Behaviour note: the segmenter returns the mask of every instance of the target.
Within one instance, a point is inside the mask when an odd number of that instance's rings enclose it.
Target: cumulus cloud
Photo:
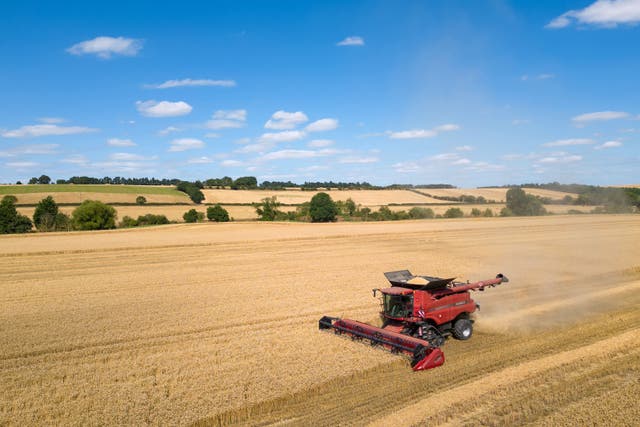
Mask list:
[[[37,125],[29,125],[23,126],[17,129],[4,131],[0,135],[6,138],[22,138],[48,136],[67,135],[89,133],[99,131],[97,129],[79,126],[61,126],[53,124],[41,124]]]
[[[596,143],[592,139],[582,138],[572,138],[570,139],[563,139],[545,143],[543,146],[550,147],[564,146],[585,145],[590,145]]]
[[[192,110],[192,107],[187,103],[183,101],[174,102],[168,101],[161,101],[149,100],[147,101],[136,101],[136,108],[143,116],[156,118],[181,116],[189,114]]]
[[[229,159],[222,161],[220,164],[225,167],[239,167],[244,165],[244,163],[240,161],[231,159]]]
[[[39,122],[47,124],[57,124],[64,123],[66,119],[54,117],[43,117],[38,119]]]
[[[268,161],[272,160],[295,159],[302,159],[320,157],[332,155],[337,153],[337,151],[329,149],[317,150],[306,150],[288,149],[267,153],[259,159],[262,160]]]
[[[618,141],[607,141],[600,145],[594,147],[595,150],[614,148],[623,146],[622,142]]]
[[[602,111],[596,112],[583,114],[573,117],[572,121],[577,124],[585,124],[592,121],[606,121],[610,120],[627,118],[630,116],[628,112],[614,111]]]
[[[188,150],[204,148],[205,144],[204,142],[198,139],[192,138],[181,138],[179,139],[175,139],[171,141],[171,145],[168,151],[171,152],[180,152]]]
[[[436,126],[433,130],[436,132],[455,131],[460,129],[460,126],[456,124],[443,124],[445,125]]]
[[[459,146],[455,148],[457,152],[458,151],[472,151],[473,149],[474,148],[468,145],[462,145],[464,146]]]
[[[40,164],[36,162],[24,161],[19,161],[15,162],[9,162],[5,163],[6,166],[10,168],[17,169],[28,169],[33,168],[39,165]]]
[[[190,164],[208,164],[213,162],[213,159],[210,158],[205,156],[201,156],[203,157],[193,158],[188,160],[187,163]]]
[[[151,84],[145,85],[146,88],[161,89],[173,88],[178,87],[194,87],[211,86],[228,87],[232,87],[236,86],[236,82],[233,80],[224,80],[202,79],[194,79],[186,78],[188,79],[174,80],[168,80],[162,83],[158,84]]]
[[[470,160],[466,158],[462,158],[452,162],[453,165],[468,165],[472,163],[471,160]]]
[[[335,130],[338,126],[338,120],[331,118],[325,118],[316,121],[306,126],[305,130],[308,132],[317,132]]]
[[[174,126],[169,126],[159,131],[158,132],[159,135],[164,136],[169,135],[169,134],[181,131],[182,129],[179,128]]]
[[[582,156],[578,155],[569,155],[565,153],[558,153],[554,156],[541,157],[538,161],[538,163],[549,164],[561,164],[577,162],[582,160]]]
[[[640,22],[640,1],[636,0],[598,0],[585,8],[577,10],[570,10],[555,18],[548,23],[545,27],[551,29],[556,29],[568,27],[573,23],[609,28],[613,28],[620,24],[625,24],[632,25]]]
[[[399,162],[394,164],[393,163],[392,168],[398,173],[416,173],[420,171],[421,167],[418,163],[414,162]]]
[[[365,42],[363,38],[359,36],[350,36],[340,41],[335,45],[339,46],[362,46],[366,43]]]
[[[59,144],[34,144],[30,145],[23,145],[12,148],[6,151],[0,151],[0,157],[13,157],[21,155],[38,155],[55,154],[59,148]]]
[[[407,139],[428,138],[435,137],[438,133],[433,130],[413,129],[411,130],[399,131],[395,132],[391,131],[389,133],[389,137],[393,139]]]
[[[430,138],[434,137],[440,133],[459,130],[460,126],[456,124],[444,124],[435,127],[432,129],[414,129],[402,131],[388,131],[386,132],[389,137],[393,139],[415,139]]]
[[[115,37],[101,36],[93,39],[81,42],[74,45],[67,49],[67,52],[76,55],[95,55],[103,59],[108,59],[115,55],[130,56],[136,56],[142,48],[143,41],[139,39],[120,37]]]
[[[309,142],[307,145],[312,148],[321,148],[330,146],[334,144],[334,140],[322,139],[317,139]]]
[[[338,160],[339,163],[348,164],[367,164],[379,162],[379,158],[370,156],[369,157],[349,156],[350,157],[345,157]]]
[[[107,140],[107,145],[115,147],[126,147],[135,146],[136,144],[130,139],[111,138]]]
[[[245,126],[247,112],[243,109],[239,109],[237,110],[217,110],[213,115],[212,119],[206,123],[206,127],[210,129],[217,130],[229,128],[241,128]]]
[[[430,157],[429,159],[431,160],[440,161],[451,161],[459,159],[461,157],[456,153],[442,153]]]
[[[109,155],[110,160],[123,161],[128,161],[145,160],[145,157],[137,154],[120,152],[118,153],[113,153]]]
[[[306,136],[305,132],[297,130],[286,131],[273,133],[264,133],[259,137],[259,141],[265,143],[274,143],[289,142],[296,141],[302,139]]]
[[[88,164],[88,160],[84,155],[78,154],[74,154],[76,155],[71,155],[61,159],[59,162],[72,164],[80,166],[85,166]]]
[[[301,111],[293,112],[288,112],[280,110],[273,114],[271,118],[266,122],[264,126],[266,129],[281,130],[291,129],[295,128],[299,124],[307,122],[308,118],[305,113]]]

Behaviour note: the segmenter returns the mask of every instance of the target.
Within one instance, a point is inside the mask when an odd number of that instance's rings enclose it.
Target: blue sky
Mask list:
[[[608,185],[639,183],[640,139],[640,0],[533,1],[482,1],[320,1],[101,2],[4,2],[0,9],[0,182],[11,183],[44,173],[55,179],[79,175],[205,179],[210,177],[255,175],[260,180],[325,181],[364,181],[384,185],[394,183],[448,183],[463,187],[554,181]]]

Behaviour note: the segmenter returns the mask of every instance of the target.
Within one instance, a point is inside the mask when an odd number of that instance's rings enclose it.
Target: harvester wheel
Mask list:
[[[456,339],[461,340],[467,340],[472,337],[473,330],[473,326],[472,322],[468,319],[461,318],[456,321],[453,328],[453,335]]]

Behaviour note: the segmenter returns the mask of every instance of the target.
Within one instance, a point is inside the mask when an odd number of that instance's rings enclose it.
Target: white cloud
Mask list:
[[[546,28],[554,29],[567,27],[574,22],[585,25],[592,25],[600,27],[611,28],[615,27],[619,24],[627,24],[632,25],[640,22],[640,1],[636,0],[598,0],[585,8],[578,10],[570,10],[555,18],[546,25]]]
[[[363,38],[359,36],[349,36],[344,39],[336,44],[338,46],[363,46],[365,43]]]
[[[47,124],[58,124],[66,122],[64,121],[66,120],[62,118],[50,117],[41,117],[43,118],[39,118],[38,121]]]
[[[318,157],[318,152],[313,150],[299,150],[287,149],[268,153],[262,156],[262,160],[271,160],[294,159],[300,159]]]
[[[110,59],[112,55],[135,56],[142,48],[143,40],[121,37],[114,37],[102,36],[96,38],[78,43],[67,49],[67,52],[76,55],[94,54],[103,59]]]
[[[456,160],[451,164],[455,165],[467,165],[472,163],[471,160],[470,160],[466,158],[463,158]]]
[[[571,119],[574,123],[582,124],[587,123],[593,121],[603,121],[626,118],[630,116],[628,112],[612,111],[603,111],[597,112],[583,114],[576,116]]]
[[[89,133],[98,131],[98,129],[78,126],[61,126],[53,124],[41,124],[39,125],[26,125],[14,130],[7,130],[1,133],[1,136],[8,138],[18,138],[35,137],[48,136],[65,135]]]
[[[247,112],[243,108],[238,110],[218,110],[214,112],[212,120],[211,120],[206,123],[206,127],[210,129],[217,130],[229,128],[241,128],[245,126]]]
[[[334,140],[322,139],[316,139],[318,140],[313,140],[308,143],[307,145],[312,148],[321,148],[330,146],[334,144]]]
[[[105,162],[98,162],[90,164],[91,169],[97,169],[111,172],[138,173],[149,174],[155,172],[153,165],[145,162],[129,161],[109,161]]]
[[[472,151],[473,149],[474,148],[468,145],[462,145],[464,146],[455,147],[456,151]]]
[[[35,162],[23,161],[20,161],[16,162],[9,162],[5,163],[6,166],[10,168],[19,169],[28,169],[33,168],[39,165],[39,164]]]
[[[159,135],[164,136],[169,135],[169,134],[182,131],[183,130],[179,128],[174,126],[169,126],[159,131],[158,132]]]
[[[237,153],[260,153],[265,152],[272,148],[275,144],[271,142],[261,142],[263,143],[247,144],[240,148],[235,151]]]
[[[392,165],[392,168],[398,173],[416,173],[420,171],[421,170],[421,166],[414,162],[400,162]]]
[[[333,149],[309,150],[285,149],[265,154],[265,155],[260,158],[260,160],[268,161],[272,160],[293,159],[301,159],[321,157],[333,155],[339,152]]]
[[[244,163],[240,161],[231,159],[229,159],[221,162],[220,164],[225,167],[239,167],[244,165]]]
[[[144,85],[148,88],[163,89],[179,87],[192,87],[209,86],[232,87],[236,86],[236,82],[233,80],[224,80],[202,79],[194,79],[186,78],[188,79],[174,80],[169,80],[164,82],[160,84],[156,84]]]
[[[622,142],[616,141],[608,141],[604,143],[593,148],[597,150],[604,149],[620,147],[623,145]]]
[[[331,118],[325,118],[316,121],[306,126],[305,130],[309,132],[317,132],[335,130],[338,126],[338,120]]]
[[[502,165],[499,165],[491,163],[483,162],[476,162],[464,168],[470,171],[482,173],[483,172],[503,171],[506,168]]]
[[[302,139],[306,136],[305,132],[297,130],[289,130],[291,131],[286,131],[274,133],[264,133],[259,137],[259,141],[265,143],[272,143],[289,142],[296,141]]]
[[[221,135],[217,133],[206,133],[204,136],[208,138],[219,138]]]
[[[436,132],[455,131],[460,129],[460,126],[456,124],[445,124],[435,127],[433,130]]]
[[[179,139],[175,139],[171,141],[171,145],[168,151],[171,152],[180,152],[188,150],[204,148],[205,144],[204,142],[198,139],[192,138],[181,138]]]
[[[136,154],[120,152],[121,153],[113,153],[109,155],[109,159],[119,161],[128,161],[145,160],[145,157]]]
[[[204,156],[196,158],[193,158],[188,160],[187,163],[190,164],[208,164],[213,162],[213,160],[208,157]]]
[[[267,129],[282,130],[295,128],[299,124],[307,122],[308,118],[305,113],[301,111],[293,112],[288,112],[280,110],[273,114],[271,118],[265,123],[264,127]]]
[[[60,162],[65,163],[73,164],[81,166],[85,166],[88,164],[88,160],[84,155],[76,154],[75,155],[71,155],[67,157],[60,160]]]
[[[115,147],[126,147],[135,146],[136,144],[130,139],[111,138],[107,140],[107,145]]]
[[[427,138],[431,138],[437,135],[437,132],[430,130],[418,129],[409,130],[395,132],[389,131],[389,137],[393,139],[406,139]]]
[[[14,147],[6,151],[0,151],[0,157],[13,157],[21,155],[30,155],[34,154],[38,155],[55,154],[59,148],[59,144],[35,144],[31,145],[25,145]]]
[[[456,124],[444,124],[435,127],[432,129],[415,129],[403,131],[396,131],[398,132],[390,131],[386,131],[390,138],[395,139],[407,139],[430,138],[434,137],[442,132],[446,132],[459,130],[460,126]]]
[[[550,142],[543,144],[543,146],[550,147],[564,146],[585,145],[590,145],[596,143],[592,139],[582,138],[572,138],[570,139],[566,139],[558,140]]]
[[[193,108],[187,103],[183,101],[174,102],[168,101],[160,101],[151,100],[147,101],[136,101],[136,109],[144,116],[157,118],[162,117],[170,117],[181,116],[189,114]]]
[[[379,161],[380,160],[376,157],[365,157],[351,156],[349,157],[345,157],[338,160],[339,163],[348,164],[366,164],[375,163]]]
[[[456,153],[441,153],[443,154],[438,154],[430,157],[430,160],[441,161],[451,161],[459,159],[461,157]]]
[[[562,155],[544,157],[538,160],[539,163],[552,164],[560,164],[577,162],[582,160],[582,156],[578,155],[569,155],[558,153]]]

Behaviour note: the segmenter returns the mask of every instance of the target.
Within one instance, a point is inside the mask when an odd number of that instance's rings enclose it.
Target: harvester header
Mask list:
[[[473,320],[470,315],[480,308],[470,296],[470,291],[483,291],[488,287],[494,287],[507,282],[507,277],[499,273],[495,278],[476,282],[456,282],[454,278],[444,278],[429,276],[416,276],[405,270],[384,273],[391,286],[387,288],[373,289],[373,295],[381,294],[381,310],[382,328],[353,320],[325,316],[320,319],[318,327],[322,330],[332,329],[336,334],[345,334],[356,340],[369,340],[373,346],[380,346],[394,352],[405,354],[411,357],[411,365],[414,371],[429,369],[442,365],[444,361],[444,355],[440,348],[449,336],[462,340],[469,340],[473,331]]]

